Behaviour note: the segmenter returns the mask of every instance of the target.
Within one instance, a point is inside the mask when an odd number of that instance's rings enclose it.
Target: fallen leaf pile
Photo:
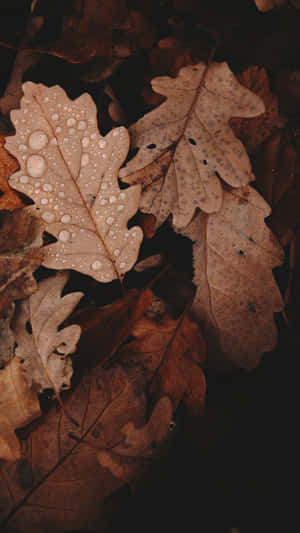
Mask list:
[[[292,334],[298,329],[300,252],[299,221],[299,128],[293,104],[286,105],[292,79],[298,81],[298,71],[252,61],[251,48],[239,34],[250,29],[240,13],[234,14],[231,4],[218,12],[190,2],[129,3],[112,0],[76,0],[65,5],[31,1],[18,43],[6,33],[0,36],[0,67],[4,57],[0,102],[0,131],[8,134],[0,137],[0,529],[22,533],[57,533],[76,530],[108,531],[111,517],[110,498],[124,485],[133,489],[144,476],[157,470],[174,441],[177,417],[188,417],[198,423],[205,411],[207,372],[243,372],[257,368],[264,354],[277,348],[281,321]],[[276,16],[297,17],[299,1],[254,0],[247,11],[260,25]],[[298,84],[293,86],[297,108]],[[273,34],[266,25],[266,38]]]

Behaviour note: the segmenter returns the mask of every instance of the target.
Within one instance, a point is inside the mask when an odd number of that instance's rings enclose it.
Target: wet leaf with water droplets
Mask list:
[[[68,279],[68,272],[58,272],[55,276],[44,280],[39,283],[37,292],[28,299],[23,301],[17,305],[12,328],[18,346],[16,350],[16,357],[23,361],[23,370],[29,383],[33,386],[34,390],[39,392],[52,387],[58,395],[60,390],[69,388],[72,374],[72,361],[67,356],[75,351],[77,343],[80,337],[81,329],[78,325],[72,325],[58,330],[59,326],[69,315],[83,296],[83,292],[74,292],[61,297],[61,292]]]
[[[206,72],[204,63],[182,68],[176,79],[165,77],[153,78],[152,83],[153,90],[168,97],[167,101],[146,115],[130,128],[132,148],[140,148],[137,154],[120,173],[120,178],[130,184],[141,183],[143,187],[141,210],[155,214],[159,226],[172,212],[174,225],[180,228],[185,226],[190,222],[197,206],[207,213],[216,212],[222,207],[223,191],[219,176],[232,187],[243,186],[253,179],[249,158],[242,144],[234,135],[228,123],[231,117],[254,117],[264,112],[264,104],[260,98],[238,83],[226,63],[212,64]]]
[[[129,138],[125,127],[116,128],[104,137],[99,134],[96,121],[96,107],[88,94],[83,94],[76,101],[71,101],[59,86],[49,88],[29,82],[23,85],[24,95],[21,101],[21,109],[11,113],[11,119],[16,129],[16,135],[7,139],[6,146],[9,151],[16,156],[21,166],[20,170],[12,175],[9,181],[12,187],[32,198],[35,203],[35,213],[43,221],[46,231],[55,237],[58,241],[45,247],[44,266],[55,269],[73,269],[91,276],[99,281],[106,282],[119,278],[131,269],[136,260],[142,238],[142,230],[138,227],[127,228],[128,220],[137,212],[140,196],[140,185],[120,190],[118,182],[118,171],[128,152]]]

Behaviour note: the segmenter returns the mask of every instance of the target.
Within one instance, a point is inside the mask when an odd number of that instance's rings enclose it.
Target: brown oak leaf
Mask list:
[[[13,210],[21,207],[24,205],[21,199],[16,193],[9,185],[7,180],[10,175],[17,170],[19,166],[16,160],[4,149],[3,144],[4,146],[5,137],[0,134],[0,209]]]

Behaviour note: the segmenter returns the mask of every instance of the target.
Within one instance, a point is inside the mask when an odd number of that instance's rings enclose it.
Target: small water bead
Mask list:
[[[101,186],[101,189],[104,190],[108,188],[108,187],[107,183],[103,183]]]
[[[76,120],[73,118],[69,118],[67,121],[67,126],[74,126],[76,124]]]
[[[119,249],[115,249],[114,251],[114,255],[117,256],[120,254],[120,250]]]
[[[91,266],[92,270],[98,270],[100,269],[102,265],[100,261],[97,260],[93,262]]]
[[[117,208],[118,211],[122,211],[124,208],[124,206],[123,205],[119,205]]]
[[[124,269],[126,265],[124,262],[121,262],[119,266],[120,266],[121,269]]]
[[[114,203],[117,199],[116,196],[112,195],[111,197],[110,195],[109,201],[110,203]]]
[[[61,242],[67,242],[69,240],[70,236],[70,232],[66,230],[61,230],[58,236],[58,237]]]
[[[81,158],[81,162],[82,166],[87,166],[89,162],[90,159],[88,154],[83,154]]]
[[[98,144],[100,148],[104,148],[106,145],[106,141],[102,139],[100,140],[99,140]]]
[[[48,203],[48,199],[46,198],[42,198],[41,201],[42,206],[43,205],[47,205]]]
[[[61,218],[61,222],[64,223],[69,223],[71,220],[71,216],[67,214],[63,215]]]
[[[83,137],[81,143],[82,141],[82,146],[85,148],[87,148],[88,144],[89,146],[89,142],[90,142],[88,137]]]
[[[121,192],[123,193],[120,193],[119,198],[121,199],[125,199],[125,193]]]
[[[28,176],[24,175],[23,174],[20,178],[20,183],[23,183],[24,184],[29,182],[29,180]]]
[[[80,118],[80,114],[77,113],[76,115],[76,119],[79,120]]]
[[[62,191],[61,190],[58,194],[59,197],[63,198],[65,195],[66,194]]]
[[[90,137],[92,140],[96,139],[97,135],[96,133],[92,133],[90,136]]]
[[[38,188],[39,188],[41,184],[39,181],[35,183],[35,187]]]
[[[51,145],[57,145],[57,139],[54,137],[53,137],[50,142]]]
[[[102,156],[105,160],[106,158],[107,157],[105,153],[103,153]]]
[[[55,219],[55,215],[51,212],[47,211],[43,213],[41,218],[46,222],[49,223],[53,222]]]
[[[32,133],[29,138],[29,145],[32,150],[40,150],[44,148],[48,143],[48,137],[46,133],[40,130],[37,130]]]
[[[28,147],[24,144],[20,144],[19,146],[19,150],[24,152],[28,150]]]
[[[51,118],[53,119],[51,120],[57,121],[59,119],[59,115],[57,113],[53,113]]]
[[[46,164],[45,160],[42,156],[38,155],[32,155],[28,158],[27,163],[27,168],[28,174],[32,177],[36,178],[37,177],[41,177],[44,173],[46,169]]]
[[[59,133],[63,130],[62,129],[59,125],[57,128],[56,126],[55,133]]]
[[[119,134],[119,129],[114,129],[113,132],[113,136],[118,136]]]
[[[101,205],[105,205],[109,202],[105,199],[101,199],[100,204]]]
[[[44,102],[48,102],[49,100],[48,96],[47,98],[46,96],[44,99]]]
[[[74,135],[76,132],[77,131],[73,128],[70,128],[68,131],[69,135]]]
[[[80,130],[84,130],[86,127],[86,122],[84,121],[79,121],[77,128]]]
[[[48,192],[52,191],[53,188],[51,184],[46,183],[46,184],[43,185],[43,190]]]
[[[112,225],[114,221],[114,218],[110,216],[110,218],[109,216],[106,220],[106,222],[108,225]]]

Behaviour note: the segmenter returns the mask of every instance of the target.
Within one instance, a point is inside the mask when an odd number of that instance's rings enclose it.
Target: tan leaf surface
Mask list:
[[[61,389],[66,389],[70,387],[70,382],[73,371],[71,359],[67,356],[75,351],[77,343],[80,337],[81,330],[78,325],[72,325],[59,330],[61,324],[73,310],[83,296],[83,292],[74,292],[61,297],[61,293],[68,279],[68,272],[58,272],[55,276],[44,280],[39,283],[37,292],[29,298],[17,304],[16,311],[12,325],[12,329],[17,343],[16,355],[23,363],[23,368],[28,382],[37,393],[48,388],[53,388],[58,394]]]
[[[15,433],[15,429],[26,425],[41,415],[39,402],[37,396],[31,389],[28,384],[23,372],[23,367],[19,359],[15,358],[9,362],[5,368],[0,371],[0,458],[12,461],[19,459],[21,454],[20,445]]]
[[[225,192],[222,209],[218,213],[210,215],[199,213],[183,233],[194,241],[194,281],[198,288],[195,297],[192,309],[194,317],[199,321],[203,329],[211,357],[243,367],[252,368],[256,366],[263,352],[272,350],[276,343],[277,333],[272,313],[283,310],[283,304],[281,296],[272,274],[272,269],[283,261],[283,253],[276,239],[264,223],[264,218],[270,214],[270,208],[255,190],[247,186],[240,189]]]
[[[28,82],[23,86],[25,95],[21,102],[21,110],[11,112],[11,118],[16,128],[16,135],[7,139],[6,146],[19,160],[21,169],[10,178],[10,184],[16,189],[34,199],[36,212],[44,222],[46,231],[57,238],[57,242],[46,247],[43,265],[55,269],[73,269],[89,275],[99,281],[107,282],[120,277],[132,267],[136,260],[142,236],[141,228],[134,227],[127,229],[127,222],[137,211],[140,195],[140,187],[132,187],[121,191],[118,184],[118,171],[127,154],[129,142],[128,134],[125,128],[116,128],[104,138],[98,132],[96,118],[96,107],[89,94],[83,94],[76,101],[71,101],[60,87],[56,86],[50,88]]]
[[[115,490],[123,485],[123,481],[112,475],[107,469],[100,466],[97,457],[100,450],[108,451],[119,445],[124,438],[123,427],[127,427],[126,437],[130,443],[138,445],[141,456],[137,455],[132,460],[132,472],[136,475],[143,472],[146,467],[154,468],[150,457],[144,462],[142,438],[151,429],[151,423],[142,431],[147,421],[146,414],[147,404],[145,370],[151,364],[147,354],[140,354],[140,363],[131,366],[115,363],[106,369],[98,365],[90,374],[85,376],[66,402],[67,409],[79,421],[79,427],[75,428],[68,418],[54,405],[22,441],[22,458],[20,462],[3,464],[1,472],[0,495],[0,505],[1,525],[19,528],[21,532],[52,533],[75,529],[92,530],[105,527],[106,512],[105,499]],[[165,400],[160,406],[166,408],[161,415],[161,423],[153,428],[153,438],[160,438],[165,431],[163,423],[170,410]],[[155,369],[154,365],[149,370],[150,378]]]
[[[37,285],[32,273],[41,265],[43,256],[42,249],[39,247],[42,245],[41,230],[39,221],[30,215],[30,209],[18,209],[12,212],[2,211],[0,218],[0,315],[9,306],[11,302],[25,297],[31,294],[36,290]]]
[[[18,164],[16,160],[8,154],[8,153],[3,147],[5,139],[4,136],[0,135],[0,209],[13,210],[20,207],[24,205],[22,201],[16,193],[8,184],[8,177],[14,172],[18,169]]]
[[[137,154],[120,173],[120,177],[128,183],[141,183],[143,187],[141,210],[155,214],[159,226],[172,212],[174,225],[178,227],[185,227],[190,221],[197,207],[208,213],[218,211],[222,204],[223,193],[219,176],[233,187],[239,187],[246,184],[253,179],[249,159],[241,143],[234,135],[228,123],[230,118],[236,116],[249,117],[256,116],[264,111],[264,105],[260,98],[238,83],[226,63],[214,64],[207,69],[203,63],[182,68],[176,78],[160,77],[152,80],[152,88],[160,94],[167,96],[167,101],[146,115],[130,128],[133,148],[140,148]]]

